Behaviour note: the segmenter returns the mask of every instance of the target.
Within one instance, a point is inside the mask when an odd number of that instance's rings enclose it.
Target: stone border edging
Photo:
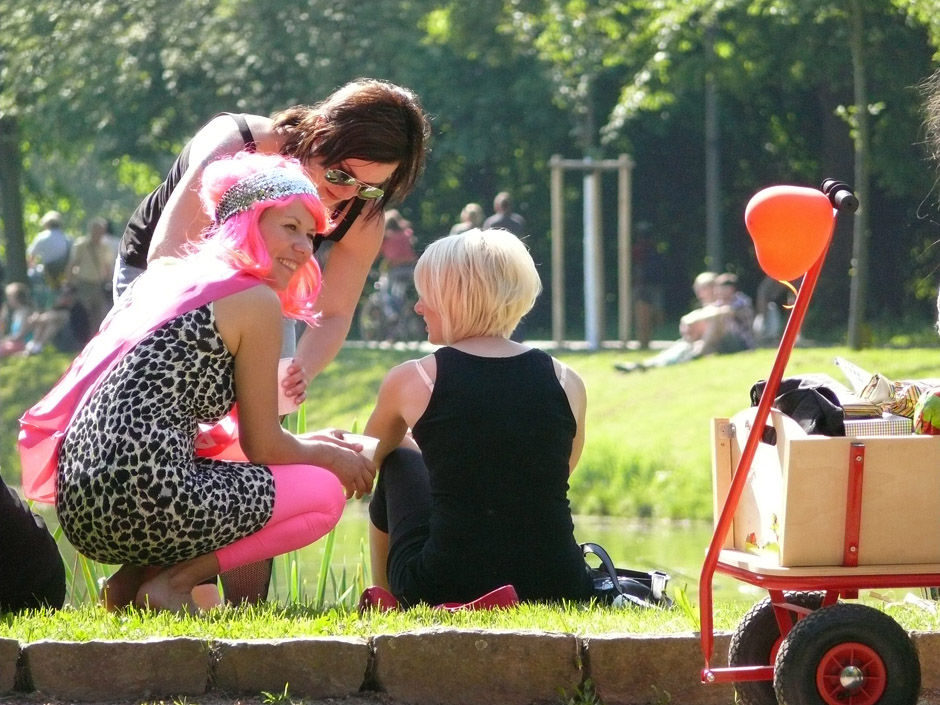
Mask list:
[[[703,662],[699,637],[692,633],[662,636],[608,634],[580,638],[566,633],[431,628],[369,638],[325,637],[247,641],[205,640],[190,638],[79,642],[39,641],[22,645],[14,639],[0,639],[0,696],[18,690],[63,700],[93,701],[139,697],[196,696],[212,692],[258,696],[262,692],[283,692],[287,684],[292,696],[308,698],[344,697],[366,691],[381,692],[396,701],[425,705],[445,702],[460,705],[557,703],[590,678],[605,705],[644,705],[658,701],[658,691],[670,694],[671,702],[686,705],[728,705],[734,698],[730,684],[703,685],[698,681]],[[940,633],[913,633],[921,660],[924,691],[940,689]],[[714,667],[724,665],[730,634],[716,634]]]

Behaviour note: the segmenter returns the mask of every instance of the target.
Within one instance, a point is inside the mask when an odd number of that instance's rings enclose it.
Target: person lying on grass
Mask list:
[[[244,153],[208,164],[202,178],[201,199],[214,224],[188,257],[149,267],[125,293],[96,336],[56,388],[24,416],[21,443],[25,487],[39,496],[53,484],[58,518],[67,539],[83,554],[99,562],[122,565],[104,584],[101,596],[109,609],[131,605],[177,611],[191,609],[193,587],[222,571],[301,548],[326,534],[339,521],[346,498],[370,491],[376,468],[338,430],[326,430],[304,437],[292,436],[279,423],[277,403],[282,314],[313,324],[321,271],[312,256],[314,237],[328,226],[327,212],[299,162],[281,156]],[[215,424],[231,413],[237,401],[238,438],[247,461],[235,462],[198,454],[199,424]],[[51,418],[63,418],[56,468],[39,464],[29,436]],[[57,400],[81,399],[64,414]]]
[[[592,586],[579,545],[574,538],[567,482],[583,448],[586,395],[582,379],[571,369],[544,352],[508,339],[522,317],[531,309],[542,287],[533,260],[523,243],[508,231],[474,229],[434,241],[416,264],[417,313],[425,319],[429,342],[443,346],[431,355],[393,367],[382,382],[376,406],[365,427],[365,434],[379,439],[375,460],[381,471],[370,505],[370,547],[373,582],[391,592],[401,604],[469,602],[501,586],[513,584],[521,600],[580,600],[592,597]]]

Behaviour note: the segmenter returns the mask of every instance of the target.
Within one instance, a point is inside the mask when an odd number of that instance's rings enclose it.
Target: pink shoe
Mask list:
[[[359,599],[358,608],[359,614],[369,609],[374,609],[383,612],[399,609],[399,605],[397,599],[390,593],[386,590],[378,586],[371,586],[364,590]]]
[[[519,603],[518,595],[513,585],[504,585],[470,602],[464,603],[453,602],[436,605],[435,608],[450,611],[507,608]],[[393,595],[381,587],[373,586],[363,591],[357,608],[360,613],[368,609],[376,609],[382,612],[399,609],[399,603]]]
[[[450,611],[507,608],[515,605],[519,603],[518,595],[515,589],[512,585],[505,585],[494,590],[468,603],[445,603],[435,606],[439,609]]]

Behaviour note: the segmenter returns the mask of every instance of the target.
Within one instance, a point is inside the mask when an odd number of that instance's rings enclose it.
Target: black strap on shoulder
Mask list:
[[[317,251],[324,241],[339,242],[357,219],[361,213],[366,203],[363,199],[356,198],[343,216],[337,215],[344,210],[345,203],[340,205],[333,214],[334,218],[342,218],[333,230],[327,234],[316,234],[314,241],[314,251]]]
[[[230,113],[224,112],[219,114],[229,116],[234,120],[242,138],[245,146],[246,151],[253,152],[257,151],[257,145],[248,125],[244,114],[238,113]]]

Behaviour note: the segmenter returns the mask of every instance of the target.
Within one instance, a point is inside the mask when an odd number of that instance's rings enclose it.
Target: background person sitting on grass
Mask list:
[[[31,338],[32,334],[31,318],[35,315],[36,311],[27,285],[20,282],[13,282],[4,286],[4,299],[0,308],[0,358],[9,356],[22,352]]]
[[[699,306],[682,316],[679,324],[680,338],[656,355],[638,363],[630,362],[615,363],[614,367],[620,371],[627,372],[655,367],[662,367],[682,363],[713,352],[712,346],[723,334],[723,320],[725,313],[717,303],[716,292],[716,273],[706,271],[697,275],[693,283],[693,291]]]
[[[546,353],[508,339],[521,318],[531,309],[542,286],[526,246],[506,230],[472,230],[438,239],[427,248],[416,265],[415,283],[420,298],[414,309],[426,320],[429,343],[445,345],[433,354],[392,368],[385,378],[364,433],[379,438],[375,461],[382,468],[370,506],[370,539],[373,581],[406,605],[469,602],[503,585],[513,585],[522,600],[580,600],[592,597],[592,586],[574,531],[567,494],[569,475],[578,462],[584,442],[585,388],[578,374]]]

